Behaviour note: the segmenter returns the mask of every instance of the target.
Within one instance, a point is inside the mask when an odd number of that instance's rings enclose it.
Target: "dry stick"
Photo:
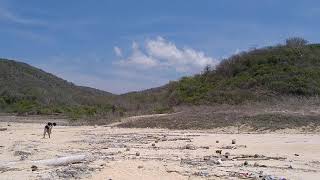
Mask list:
[[[33,161],[33,163],[42,165],[51,166],[61,166],[70,164],[74,163],[78,163],[83,161],[87,159],[87,156],[85,155],[73,155],[75,156],[70,156],[58,158],[52,159],[43,160]]]

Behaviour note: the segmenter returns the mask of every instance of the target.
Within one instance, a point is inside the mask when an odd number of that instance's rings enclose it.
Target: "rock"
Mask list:
[[[27,156],[31,155],[31,152],[21,151],[15,151],[14,154],[14,156],[23,156],[21,155]]]
[[[246,166],[249,164],[248,161],[245,161],[243,165]]]
[[[222,164],[222,160],[220,159],[219,158],[216,162],[217,165],[221,165]]]
[[[260,157],[257,153],[256,155],[255,153],[254,158],[259,158]]]
[[[232,142],[232,144],[236,144],[236,139],[233,139]]]
[[[140,153],[138,152],[136,152],[136,156],[140,156]]]
[[[217,155],[218,154],[222,154],[222,150],[216,150]]]
[[[20,156],[20,161],[22,161],[28,158],[28,155],[24,155],[26,154]]]
[[[143,167],[144,166],[140,165],[139,164],[138,169],[142,169]]]
[[[293,169],[292,165],[291,165],[287,168],[292,169]]]
[[[162,141],[166,141],[169,140],[165,137],[164,137],[160,140]]]
[[[196,150],[197,149],[196,146],[195,146],[191,144],[187,144],[184,148],[185,149],[192,150]]]
[[[158,143],[160,141],[156,140],[155,143]]]
[[[209,146],[202,146],[203,149],[209,149]]]
[[[0,128],[0,131],[6,131],[8,129],[6,128]]]
[[[295,156],[299,156],[299,154],[294,154]]]
[[[152,146],[155,147],[155,144],[153,142]]]
[[[225,153],[225,158],[228,158],[230,155],[230,153],[228,152]]]
[[[216,143],[219,143],[219,140],[216,140]]]
[[[38,168],[37,166],[33,165],[32,164],[31,169],[32,171],[36,171]]]

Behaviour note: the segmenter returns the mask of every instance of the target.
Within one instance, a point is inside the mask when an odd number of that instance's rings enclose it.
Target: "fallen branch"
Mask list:
[[[86,160],[87,158],[87,156],[85,155],[75,155],[73,156],[63,157],[59,158],[43,160],[33,161],[34,164],[37,164],[49,166],[62,166],[75,163],[79,163]]]

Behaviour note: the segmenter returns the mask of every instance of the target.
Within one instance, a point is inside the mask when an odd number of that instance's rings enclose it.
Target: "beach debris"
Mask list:
[[[197,148],[197,147],[191,144],[187,144],[187,145],[183,147],[183,149],[194,150],[198,149]]]
[[[22,151],[15,151],[14,154],[14,156],[20,156],[20,161],[22,161],[28,158],[29,155],[30,157],[31,153],[32,152]]]
[[[242,164],[245,166],[247,166],[249,164],[248,161],[246,161]]]
[[[33,165],[32,164],[31,169],[32,171],[36,171],[38,168],[37,166]]]
[[[221,158],[217,159],[211,159],[206,162],[206,164],[211,165],[221,165],[223,163]]]
[[[62,166],[70,164],[82,162],[86,160],[87,158],[87,156],[85,155],[75,155],[71,156],[63,157],[52,159],[43,160],[33,161],[33,163],[38,164],[49,166]]]
[[[209,149],[209,146],[202,146],[199,148],[208,149]]]
[[[232,144],[236,144],[236,139],[232,139]]]
[[[84,176],[82,175],[88,174],[86,175],[91,174],[89,173],[95,169],[93,169],[88,167],[88,165],[81,163],[83,164],[74,164],[67,166],[65,166],[65,168],[55,170],[53,173],[61,179],[79,179]]]
[[[202,176],[206,177],[209,176],[209,173],[205,171],[201,171],[193,173],[193,175],[198,176]]]

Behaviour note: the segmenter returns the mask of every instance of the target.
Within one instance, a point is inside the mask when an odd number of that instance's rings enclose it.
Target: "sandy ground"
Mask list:
[[[36,123],[16,123],[0,122],[0,128],[8,129],[0,132],[0,179],[107,179],[117,180],[122,179],[162,179],[261,179],[265,178],[274,179],[320,179],[320,134],[295,134],[293,130],[289,133],[255,134],[217,134],[213,131],[178,131],[159,129],[126,129],[98,126],[56,126],[53,130],[52,138],[42,138],[44,124]],[[30,170],[34,161],[62,157],[67,157],[73,155],[86,155],[86,160],[79,163],[62,166],[51,166],[37,165],[38,169],[34,171]],[[222,150],[222,155],[218,154],[215,150]],[[236,139],[236,144],[231,143],[232,139]],[[226,158],[224,153],[231,154]],[[246,160],[249,165],[244,165]]]

